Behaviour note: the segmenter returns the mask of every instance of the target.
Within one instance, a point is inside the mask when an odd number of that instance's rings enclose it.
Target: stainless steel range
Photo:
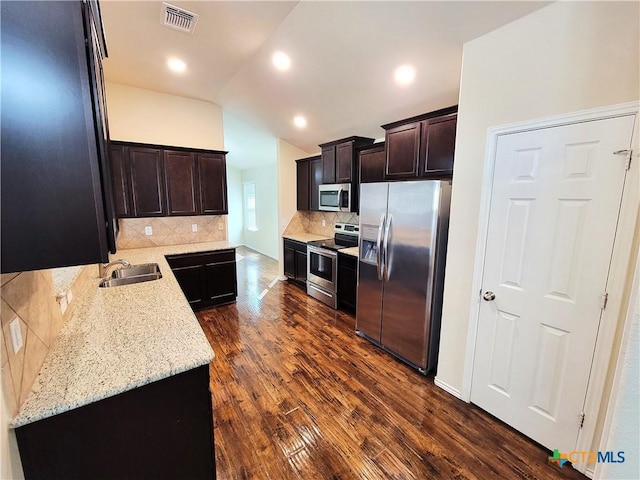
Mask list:
[[[334,239],[313,241],[308,243],[307,251],[308,255],[307,268],[307,294],[336,309],[337,305],[337,251],[341,249],[358,246],[359,238],[359,226],[352,224],[336,223],[334,227]]]

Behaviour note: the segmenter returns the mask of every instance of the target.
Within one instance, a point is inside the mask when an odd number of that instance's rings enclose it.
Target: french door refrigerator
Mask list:
[[[360,239],[357,301],[356,332],[425,374],[436,367],[438,350],[450,203],[451,183],[448,179],[417,181],[361,184],[360,197]]]

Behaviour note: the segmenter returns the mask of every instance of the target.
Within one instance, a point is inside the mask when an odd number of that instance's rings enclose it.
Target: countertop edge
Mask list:
[[[67,352],[81,346],[80,341],[87,342],[86,336],[87,324],[98,321],[115,312],[95,310],[103,306],[95,300],[100,296],[96,279],[81,292],[76,301],[83,304],[82,308],[76,309],[64,325],[59,338],[64,337],[63,341],[56,343],[45,359],[40,371],[27,397],[17,414],[9,423],[9,427],[14,429],[109,398],[134,389],[210,363],[215,358],[215,354],[165,259],[167,255],[236,249],[236,245],[224,241],[119,250],[117,256],[129,256],[141,258],[159,263],[167,283],[159,284],[159,291],[166,289],[179,294],[183,305],[178,304],[180,323],[184,322],[184,326],[192,329],[197,325],[200,338],[195,340],[193,357],[177,363],[171,355],[163,359],[164,366],[153,371],[153,362],[146,367],[152,372],[147,375],[139,375],[128,383],[119,384],[118,377],[113,380],[113,387],[83,396],[83,389],[79,388],[77,398],[66,400],[56,395],[60,387],[56,380],[67,388],[68,381],[75,381],[74,385],[79,385],[78,380],[65,377],[66,367],[72,369],[78,360],[87,361],[99,357],[100,351],[89,350],[89,358],[65,356]],[[100,379],[90,378],[88,385],[101,385]],[[155,346],[151,344],[149,352]],[[125,333],[132,334],[131,330]]]

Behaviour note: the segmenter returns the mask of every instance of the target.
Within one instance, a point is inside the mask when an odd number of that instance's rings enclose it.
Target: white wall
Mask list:
[[[275,163],[242,170],[242,182],[255,180],[257,231],[250,231],[245,228],[243,232],[244,240],[244,245],[277,260],[279,259],[279,247],[278,212],[278,184],[277,165]]]
[[[282,252],[282,234],[293,216],[297,210],[297,200],[296,191],[297,187],[296,172],[296,165],[295,160],[310,156],[310,154],[279,138],[277,142],[278,176],[279,190],[278,197],[279,225],[278,236],[279,242],[278,249]],[[282,277],[284,274],[284,261],[281,254],[279,264],[279,272]]]
[[[470,300],[473,294],[471,290],[487,128],[552,115],[631,101],[639,99],[639,4],[635,2],[557,2],[464,45],[449,238],[439,361],[437,376],[439,381],[459,391],[462,386]],[[634,229],[634,224],[624,227]]]
[[[631,317],[626,329],[624,343],[618,363],[613,401],[611,407],[610,421],[606,431],[603,451],[625,452],[625,462],[614,464],[604,463],[597,466],[595,478],[612,480],[617,479],[633,479],[640,478],[640,458],[638,458],[638,440],[640,436],[640,375],[639,371],[640,361],[640,261],[636,266],[635,285],[629,311]]]
[[[106,91],[110,133],[111,139],[135,142],[219,150],[224,149],[223,125],[222,109],[218,105],[208,102],[107,82]]]
[[[243,224],[243,208],[242,171],[227,164],[228,211],[227,224],[228,238],[229,242],[235,245],[244,245]]]

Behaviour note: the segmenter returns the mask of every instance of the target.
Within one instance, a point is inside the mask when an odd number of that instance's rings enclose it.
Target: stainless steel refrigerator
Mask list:
[[[424,373],[435,368],[438,352],[451,187],[451,182],[446,180],[417,181],[361,184],[360,197],[360,241],[358,273],[356,332]]]

